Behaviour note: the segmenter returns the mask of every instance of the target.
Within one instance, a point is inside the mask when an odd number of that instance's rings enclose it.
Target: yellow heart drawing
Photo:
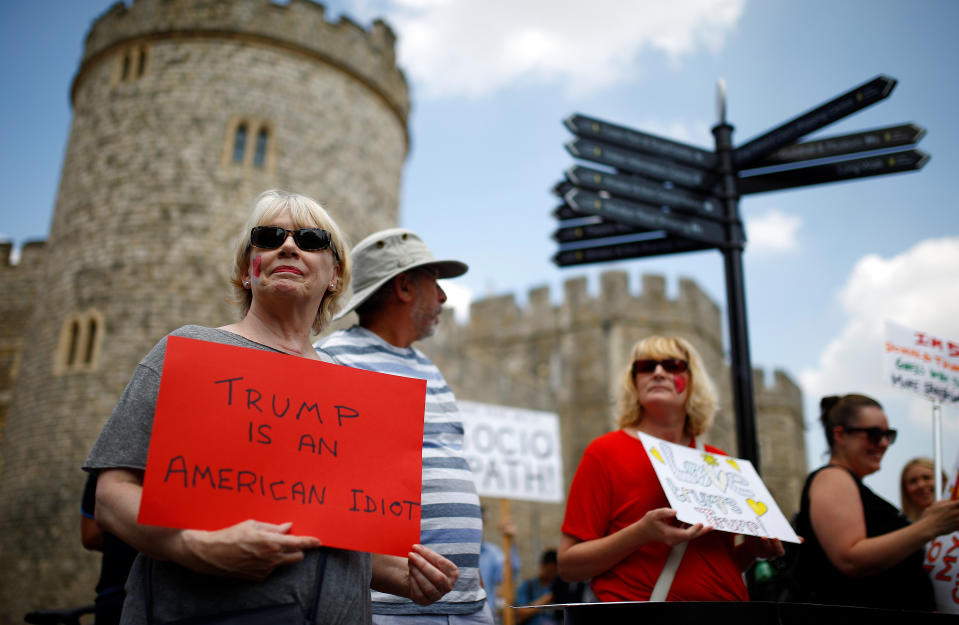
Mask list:
[[[761,516],[767,512],[768,508],[766,504],[760,501],[755,501],[752,499],[747,499],[747,503],[752,510],[757,516]]]
[[[703,461],[712,466],[716,466],[718,463],[714,456],[713,456],[709,454],[702,454]]]
[[[733,467],[737,472],[740,471],[738,464],[734,458],[729,458],[725,460],[729,465]]]
[[[655,447],[651,448],[650,453],[662,463],[665,464],[665,463],[659,451]]]

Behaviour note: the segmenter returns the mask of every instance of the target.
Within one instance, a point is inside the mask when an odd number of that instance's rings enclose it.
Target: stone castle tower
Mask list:
[[[134,0],[131,6],[117,3],[93,23],[72,88],[74,114],[49,239],[25,245],[19,266],[9,266],[9,244],[0,244],[0,537],[0,624],[18,623],[29,609],[75,606],[91,602],[100,558],[79,547],[79,496],[85,479],[79,468],[139,359],[167,332],[187,322],[219,326],[236,318],[227,282],[231,242],[257,193],[278,186],[318,198],[355,242],[373,230],[397,225],[400,176],[408,148],[409,89],[394,59],[394,33],[381,21],[366,30],[345,19],[330,24],[321,5],[305,0],[278,5],[268,0]],[[523,309],[509,295],[475,302],[466,326],[447,316],[437,337],[422,344],[463,399],[558,411],[561,421],[566,486],[588,441],[610,428],[614,379],[632,341],[651,333],[676,333],[688,337],[702,353],[720,391],[723,406],[709,441],[732,451],[735,447],[719,310],[691,281],[681,281],[678,299],[667,298],[663,278],[645,276],[641,295],[631,295],[624,273],[604,273],[599,295],[589,296],[584,278],[567,281],[562,303],[554,305],[546,288],[532,290]],[[755,380],[764,476],[787,515],[794,508],[805,470],[799,390],[783,373],[776,372],[774,386]],[[513,502],[526,576],[534,573],[539,549],[557,544],[561,506]],[[496,525],[498,507],[487,501],[490,527]]]
[[[90,603],[98,569],[98,556],[78,550],[79,496],[85,479],[79,468],[139,359],[167,332],[187,322],[218,326],[236,319],[227,284],[232,244],[257,193],[269,188],[286,188],[313,196],[326,206],[352,239],[397,223],[401,173],[408,149],[409,88],[394,59],[394,34],[383,21],[366,30],[346,19],[328,23],[322,6],[309,0],[291,0],[282,6],[266,0],[137,0],[128,6],[118,1],[92,24],[71,90],[73,117],[48,241],[25,246],[19,266],[9,266],[9,245],[0,251],[0,483],[0,623],[19,623],[27,610]]]
[[[631,294],[626,273],[619,271],[602,272],[597,295],[589,295],[586,277],[567,280],[560,304],[554,305],[547,286],[529,290],[526,307],[520,308],[511,294],[473,302],[467,323],[460,325],[447,313],[436,337],[422,346],[438,365],[460,398],[556,411],[560,422],[565,489],[569,486],[585,447],[595,438],[615,427],[615,403],[622,372],[628,363],[630,349],[636,341],[650,335],[680,335],[690,341],[700,353],[720,395],[720,410],[705,441],[736,454],[736,439],[729,367],[724,363],[720,309],[690,280],[680,279],[677,298],[668,298],[663,277],[644,274],[640,295]],[[807,469],[803,439],[802,399],[800,390],[783,371],[775,371],[771,385],[766,383],[762,370],[753,371],[763,480],[788,519],[797,509]],[[538,555],[544,548],[557,547],[564,505],[514,501],[511,506],[526,575],[535,575]],[[487,530],[496,527],[499,517],[498,506],[487,505]]]

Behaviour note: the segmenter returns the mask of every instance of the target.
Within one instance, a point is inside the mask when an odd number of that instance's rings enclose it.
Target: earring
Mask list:
[[[244,288],[249,288],[250,286],[250,282],[248,279],[246,282],[245,280],[243,284]]]

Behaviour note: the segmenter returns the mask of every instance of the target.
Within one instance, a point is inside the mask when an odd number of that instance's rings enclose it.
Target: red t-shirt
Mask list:
[[[621,429],[599,437],[588,446],[578,467],[570,489],[562,532],[583,541],[600,538],[612,534],[642,518],[651,509],[670,507],[641,441]],[[734,557],[734,533],[715,531],[690,541],[669,592],[667,601],[749,601],[747,590]],[[648,600],[657,579],[665,564],[670,549],[665,543],[653,542],[642,546],[611,569],[593,578],[591,587],[600,601],[635,601]],[[704,448],[711,453],[726,455],[723,450],[709,446]]]

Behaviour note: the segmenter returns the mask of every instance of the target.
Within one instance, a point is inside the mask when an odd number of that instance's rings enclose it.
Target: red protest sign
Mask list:
[[[252,519],[274,523],[293,521],[292,533],[315,536],[331,547],[405,556],[420,537],[420,505],[425,381],[371,372],[275,353],[172,336],[168,338],[138,518],[139,523],[169,527],[214,530]]]

